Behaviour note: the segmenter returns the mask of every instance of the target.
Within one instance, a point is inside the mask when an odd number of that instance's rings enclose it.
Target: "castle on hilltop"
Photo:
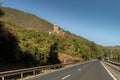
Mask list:
[[[66,33],[55,24],[57,23],[54,23],[52,32],[49,32],[49,34],[53,34],[51,33],[56,34],[64,35]]]

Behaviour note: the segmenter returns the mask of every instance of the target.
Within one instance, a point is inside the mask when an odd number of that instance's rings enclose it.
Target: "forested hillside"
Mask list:
[[[119,47],[105,47],[97,44],[93,42],[83,38],[75,35],[67,31],[65,31],[58,27],[57,28],[52,24],[48,22],[33,15],[22,12],[18,10],[7,8],[2,8],[3,12],[5,13],[4,16],[0,16],[2,17],[0,23],[0,32],[1,30],[0,37],[0,59],[1,65],[5,65],[1,68],[6,67],[6,65],[7,65],[12,68],[14,67],[14,68],[18,67],[19,68],[37,66],[41,65],[56,64],[66,62],[68,62],[78,60],[86,60],[107,58],[111,58],[120,59],[120,51]],[[3,15],[2,12],[1,10],[1,15]]]
[[[32,14],[26,13],[22,11],[14,9],[8,8],[2,8],[3,12],[5,12],[4,16],[1,18],[3,21],[8,23],[13,24],[20,27],[23,27],[29,30],[34,30],[43,32],[47,32],[51,31],[53,27],[52,26],[54,25],[45,20],[41,19],[36,16]]]

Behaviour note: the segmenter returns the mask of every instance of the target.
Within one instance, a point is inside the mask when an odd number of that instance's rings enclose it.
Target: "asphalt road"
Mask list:
[[[109,74],[106,70],[101,64],[100,61],[92,61],[94,62],[90,62],[83,64],[82,64],[69,68],[60,70],[46,74],[34,77],[30,79],[27,80],[114,80]]]

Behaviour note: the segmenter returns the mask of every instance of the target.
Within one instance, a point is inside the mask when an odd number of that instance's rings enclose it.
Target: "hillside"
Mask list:
[[[38,31],[47,32],[51,31],[53,28],[53,24],[52,24],[47,21],[37,17],[38,16],[36,16],[32,14],[26,13],[22,11],[10,8],[2,8],[3,12],[5,12],[4,17],[3,15],[2,20],[8,23],[18,26],[25,28],[29,30],[34,30]]]
[[[69,35],[71,38],[71,36],[75,36],[78,37],[75,35],[70,32],[66,31],[65,31],[56,25],[53,24],[45,20],[38,17],[33,14],[31,14],[15,9],[3,7],[2,10],[5,14],[4,15],[1,19],[3,22],[16,26],[18,26],[24,28],[28,30],[33,30],[43,32],[47,32],[47,33],[51,32],[55,32],[61,34]],[[83,37],[78,36],[80,38],[84,40],[87,40],[83,38],[81,38]],[[54,28],[58,27],[57,28],[57,29]]]
[[[8,8],[2,8],[5,14],[4,15],[1,19],[0,26],[1,33],[0,36],[0,48],[2,52],[2,53],[0,56],[0,64],[5,66],[1,66],[4,68],[7,64],[8,65],[12,67],[14,65],[16,69],[16,66],[20,68],[21,67],[28,67],[41,65],[56,64],[66,62],[70,62],[78,60],[83,60],[100,59],[110,57],[113,55],[112,57],[115,58],[119,58],[120,56],[120,50],[113,49],[111,55],[111,48],[100,46],[93,42],[71,33],[72,32],[65,31],[56,25],[54,25],[48,22],[47,21],[37,17],[34,15],[26,13],[25,12],[14,9]],[[115,57],[114,55],[115,53]],[[17,60],[17,64],[16,62]]]

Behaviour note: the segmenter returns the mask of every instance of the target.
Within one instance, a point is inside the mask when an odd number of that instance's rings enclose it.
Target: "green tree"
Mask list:
[[[6,29],[3,28],[5,27],[3,22],[1,20],[0,22],[0,52],[1,50],[0,55],[0,60],[1,62],[10,63],[11,64],[12,63],[13,64],[17,61],[19,60],[19,54],[20,50],[18,44],[18,40],[16,36],[10,31]],[[3,16],[4,14],[4,13],[1,8],[0,6],[0,16]]]
[[[55,42],[52,46],[51,44],[50,51],[48,61],[49,64],[56,64],[60,63],[60,60],[58,58],[58,42]]]
[[[0,16],[1,18],[4,14],[4,13],[1,8],[2,8],[0,3]]]

